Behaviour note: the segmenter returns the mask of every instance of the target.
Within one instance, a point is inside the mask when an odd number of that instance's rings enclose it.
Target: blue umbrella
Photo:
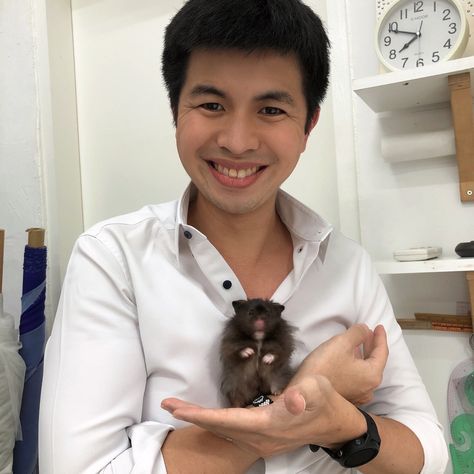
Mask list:
[[[13,470],[14,474],[32,474],[37,472],[38,454],[38,424],[39,406],[43,372],[43,360],[45,340],[45,319],[46,265],[47,251],[44,245],[44,229],[30,229],[28,243],[25,247],[23,280],[22,311],[20,322],[20,341],[22,345],[20,353],[26,363],[26,370],[20,418],[23,439],[16,442],[14,453]]]

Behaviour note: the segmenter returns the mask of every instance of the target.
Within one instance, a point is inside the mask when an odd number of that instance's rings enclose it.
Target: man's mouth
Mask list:
[[[235,179],[243,179],[251,176],[257,174],[260,170],[264,168],[264,166],[255,166],[246,168],[238,169],[232,168],[228,168],[222,165],[211,161],[209,164],[222,175]]]

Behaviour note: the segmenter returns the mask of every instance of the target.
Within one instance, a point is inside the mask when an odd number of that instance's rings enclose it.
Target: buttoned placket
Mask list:
[[[205,235],[201,233],[196,229],[190,226],[182,225],[183,245],[186,245],[191,253],[196,265],[198,265],[204,278],[211,286],[214,294],[219,297],[212,300],[226,316],[233,316],[233,311],[232,302],[241,299],[246,299],[246,294],[239,280],[231,268],[217,250],[210,242]]]

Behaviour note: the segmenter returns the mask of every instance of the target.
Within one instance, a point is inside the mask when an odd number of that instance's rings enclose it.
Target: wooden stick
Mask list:
[[[415,319],[418,320],[445,323],[472,325],[472,321],[471,316],[457,315],[436,314],[428,313],[415,313]]]
[[[426,320],[408,319],[397,319],[399,324],[402,329],[423,329],[443,331],[460,332],[466,332],[473,333],[473,328],[471,324],[462,324],[439,322],[434,322]]]
[[[3,283],[3,276],[4,256],[4,251],[5,231],[2,229],[0,229],[0,294],[2,293]]]
[[[398,322],[402,329],[432,329],[432,325],[431,321],[424,321],[413,319],[397,319]]]
[[[26,230],[27,233],[28,231],[28,246],[34,248],[43,248],[44,246],[45,230],[41,228],[31,228]]]
[[[451,75],[447,78],[451,96],[451,108],[455,133],[456,155],[458,166],[461,201],[466,202],[474,202],[474,129],[472,105],[470,77],[470,72]]]

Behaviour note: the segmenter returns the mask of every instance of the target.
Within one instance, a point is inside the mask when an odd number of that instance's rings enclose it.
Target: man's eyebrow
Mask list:
[[[290,105],[294,105],[294,99],[288,92],[275,90],[273,91],[269,91],[262,94],[256,97],[257,102],[258,101],[273,100],[278,102],[282,102]]]
[[[270,90],[259,95],[255,97],[255,100],[261,102],[261,101],[272,100],[279,102],[285,103],[290,105],[294,105],[294,100],[292,96],[288,92],[284,91],[274,90]],[[203,95],[213,95],[220,98],[225,99],[226,95],[223,91],[219,89],[214,86],[205,84],[198,84],[191,89],[190,95],[193,97],[197,97]]]
[[[224,92],[213,86],[204,84],[199,84],[197,85],[191,89],[190,95],[193,97],[197,97],[203,95],[214,95],[221,98],[225,98],[226,96]]]

